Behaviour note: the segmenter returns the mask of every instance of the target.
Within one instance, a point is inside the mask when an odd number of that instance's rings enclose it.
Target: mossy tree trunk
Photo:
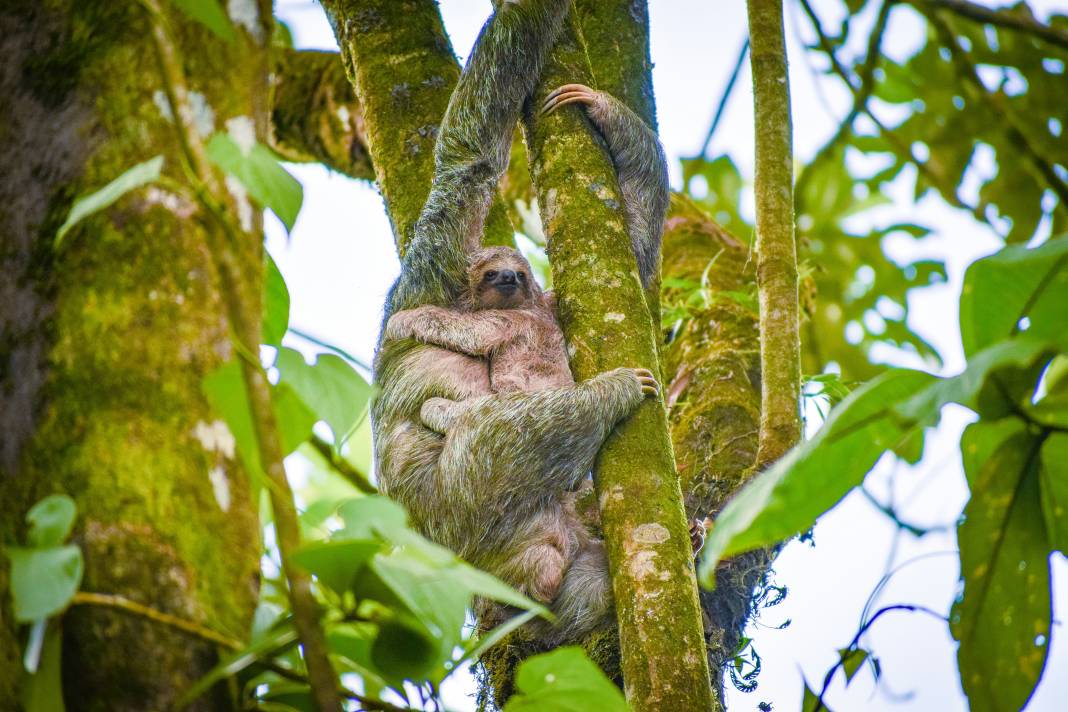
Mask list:
[[[594,464],[594,477],[613,586],[621,652],[620,661],[627,700],[634,710],[711,709],[708,665],[704,655],[701,616],[691,549],[665,412],[660,400],[648,400],[609,437]],[[645,367],[659,373],[658,326],[651,320],[658,301],[655,293],[647,300],[639,281],[614,170],[606,151],[595,139],[580,109],[573,108],[544,118],[529,110],[525,122],[532,177],[548,242],[560,322],[566,336],[572,372],[579,382],[618,366]],[[593,84],[576,13],[571,13],[531,104],[535,108],[556,87],[569,83]]]
[[[700,519],[716,515],[731,495],[754,473],[760,415],[760,370],[757,314],[733,299],[718,297],[723,292],[745,292],[755,287],[755,274],[751,268],[748,246],[716,225],[702,209],[679,195],[674,197],[665,227],[662,275],[699,284],[704,277],[711,304],[671,330],[671,339],[661,347],[667,406],[675,455],[688,516]],[[628,0],[575,0],[597,87],[621,98],[652,126],[656,121],[652,87],[648,17],[645,3]],[[737,649],[745,624],[752,614],[753,591],[764,581],[772,556],[767,550],[721,562],[717,570],[717,589],[700,593],[705,619],[706,649],[717,707],[723,707],[723,677]]]
[[[755,170],[756,222],[756,254],[760,310],[762,389],[762,412],[757,465],[762,469],[775,462],[800,440],[800,357],[797,256],[794,231],[792,131],[782,0],[748,0],[748,10],[751,44],[750,56],[753,76],[756,151]]]
[[[80,507],[74,538],[85,554],[84,591],[121,595],[239,640],[246,638],[257,598],[260,549],[256,511],[250,499],[248,479],[201,392],[201,378],[235,354],[197,205],[159,185],[138,189],[75,228],[57,251],[52,240],[74,197],[99,188],[136,163],[162,153],[165,175],[183,182],[175,130],[164,112],[147,13],[139,4],[92,0],[54,0],[38,3],[5,3],[0,10],[0,151],[0,375],[0,542],[18,542],[26,509],[43,495],[65,491]],[[215,645],[126,612],[80,605],[64,615],[64,693],[79,710],[172,709],[178,696],[219,659]],[[178,13],[169,17],[192,93],[185,98],[204,133],[222,129],[230,118],[251,123],[261,140],[267,141],[270,3],[240,3],[235,41],[227,44]],[[0,629],[0,699],[15,700],[20,668],[15,630],[5,608]],[[256,291],[261,278],[262,242],[257,224],[237,255]],[[196,701],[194,709],[231,709],[226,689]],[[243,197],[215,196],[235,209],[251,210]]]
[[[361,34],[339,37],[345,62],[360,91],[359,102],[353,99],[347,114],[364,116],[363,129],[376,121],[399,138],[375,142],[365,133],[361,139],[370,149],[379,182],[393,181],[393,190],[413,192],[416,198],[387,204],[394,224],[413,225],[427,191],[432,170],[432,139],[451,90],[451,82],[425,81],[445,73],[444,64],[452,63],[451,77],[458,71],[438,16],[429,0],[388,3],[377,0],[330,0],[325,3],[337,29],[359,18]],[[713,308],[696,314],[663,350],[663,367],[672,438],[690,516],[714,514],[750,473],[756,454],[759,413],[759,351],[755,315],[732,300],[716,300]],[[652,125],[654,106],[651,87],[647,18],[643,4],[624,0],[578,0],[576,8],[594,70],[594,85],[622,98]],[[697,280],[713,258],[720,254],[708,275],[710,291],[740,291],[754,283],[754,275],[747,267],[747,246],[724,232],[691,202],[675,199],[664,235],[664,274]],[[720,704],[723,666],[729,662],[750,611],[751,591],[765,574],[767,554],[748,560],[727,562],[718,574],[719,586],[714,594],[701,593],[706,616],[706,644],[713,675],[716,704]],[[585,647],[610,675],[619,676],[619,649],[614,634],[586,640]],[[421,108],[436,102],[437,114],[409,110],[413,103],[392,88],[419,86]],[[499,701],[512,691],[509,670],[495,670],[489,680]],[[310,156],[358,179],[365,176],[350,171],[330,153],[321,151]],[[507,195],[530,201],[532,188],[527,180],[521,185],[508,185]],[[522,657],[504,654],[493,659],[494,666],[512,668]],[[308,114],[308,125],[328,126],[314,111]],[[293,95],[294,107],[305,106],[298,95]],[[363,74],[376,79],[375,83],[358,79]],[[596,30],[611,25],[612,33]],[[526,158],[514,150],[513,159]]]

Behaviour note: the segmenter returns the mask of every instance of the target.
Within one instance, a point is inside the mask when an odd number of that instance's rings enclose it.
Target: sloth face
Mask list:
[[[469,270],[469,278],[473,304],[476,309],[511,309],[524,307],[530,304],[538,288],[532,278],[529,265],[523,256],[511,248],[496,247],[483,250],[478,253]]]

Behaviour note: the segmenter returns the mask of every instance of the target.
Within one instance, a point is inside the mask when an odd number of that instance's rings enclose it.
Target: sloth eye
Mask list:
[[[521,271],[517,272],[517,278],[521,281],[525,281],[526,277],[525,273]]]
[[[488,281],[494,279],[498,275],[497,271],[491,270],[484,273],[484,280]]]

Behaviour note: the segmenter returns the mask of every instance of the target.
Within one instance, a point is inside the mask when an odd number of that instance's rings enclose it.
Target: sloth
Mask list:
[[[374,364],[379,391],[372,408],[376,471],[383,492],[405,505],[413,524],[427,536],[535,598],[550,603],[558,621],[547,641],[550,645],[575,638],[610,620],[611,597],[603,546],[588,535],[575,516],[569,494],[586,478],[598,451],[614,427],[658,388],[649,372],[630,368],[613,369],[576,385],[571,377],[551,299],[538,290],[518,253],[482,252],[471,262],[464,245],[477,243],[492,196],[507,165],[509,143],[523,103],[530,97],[570,4],[569,0],[524,0],[502,4],[484,27],[453,94],[438,134],[432,187],[386,305],[386,321]],[[591,90],[571,84],[550,96],[548,111],[573,102],[585,105],[592,120],[606,103],[604,137],[617,163],[624,195],[651,195],[643,204],[657,207],[634,217],[631,235],[643,283],[655,272],[667,192],[663,155],[652,131],[621,105]],[[403,324],[421,309],[435,310],[438,317],[502,315],[510,335],[488,350],[473,344],[481,333],[493,340],[493,327],[468,331],[472,344],[457,349],[418,337]],[[469,268],[483,259],[478,285],[472,286]],[[462,324],[452,335],[464,339]],[[623,170],[632,163],[646,170]],[[609,135],[616,125],[628,127]],[[391,330],[391,316],[400,317]]]

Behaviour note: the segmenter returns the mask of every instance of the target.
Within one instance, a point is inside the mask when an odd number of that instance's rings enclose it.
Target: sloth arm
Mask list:
[[[484,310],[469,312],[428,305],[395,313],[388,321],[385,337],[389,339],[414,338],[418,341],[472,356],[484,357],[499,346],[513,339],[517,333],[522,316],[519,312],[510,310]]]

